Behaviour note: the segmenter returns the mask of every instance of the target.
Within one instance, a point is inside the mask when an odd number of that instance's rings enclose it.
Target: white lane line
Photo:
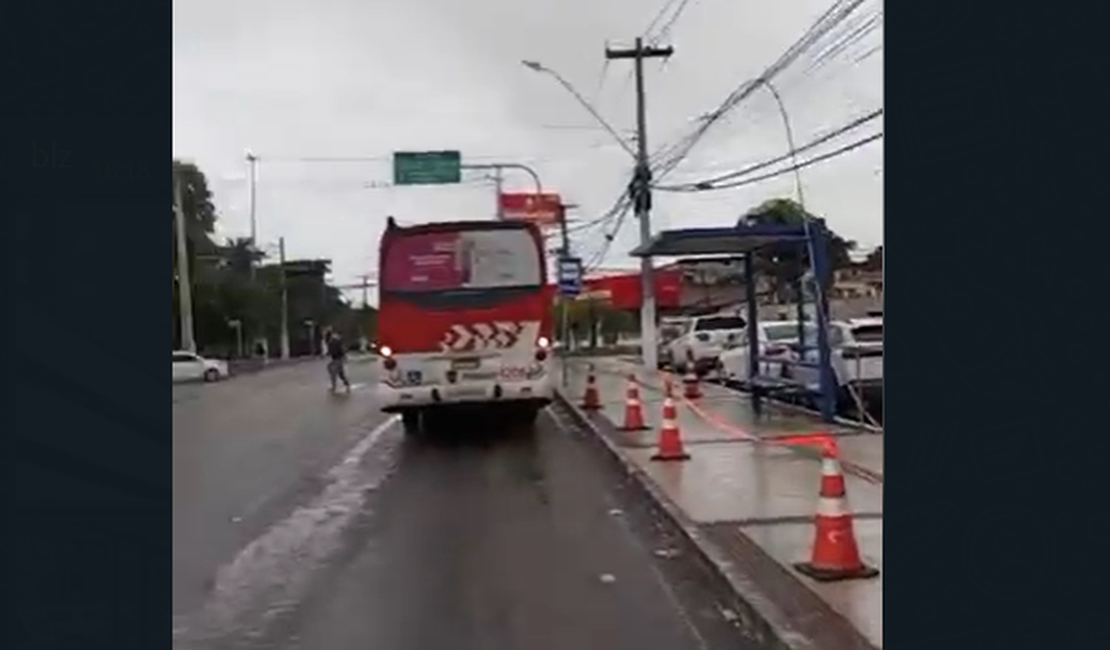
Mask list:
[[[312,574],[338,546],[340,534],[362,509],[370,491],[380,486],[392,472],[395,459],[394,448],[384,449],[375,457],[368,459],[369,454],[399,420],[399,416],[391,416],[371,430],[352,447],[340,462],[331,468],[325,476],[327,487],[311,502],[294,510],[287,518],[275,524],[243,548],[231,562],[218,570],[212,594],[199,610],[174,621],[174,648],[188,647],[192,642],[203,648],[210,642],[244,630],[260,631],[259,624],[279,613],[295,606]]]

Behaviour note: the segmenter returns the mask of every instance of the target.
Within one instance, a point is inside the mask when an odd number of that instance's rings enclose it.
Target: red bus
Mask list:
[[[383,411],[402,414],[406,432],[418,429],[422,415],[430,409],[462,404],[514,407],[531,420],[553,397],[551,363],[552,293],[548,286],[543,239],[537,226],[525,222],[466,221],[400,226],[390,217],[380,245],[379,296],[379,348],[383,367],[376,392]]]

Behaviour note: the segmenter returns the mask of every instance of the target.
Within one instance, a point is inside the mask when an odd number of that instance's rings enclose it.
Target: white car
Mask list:
[[[661,368],[669,367],[673,364],[670,345],[673,341],[684,333],[689,326],[690,319],[685,317],[671,317],[662,319],[658,330],[659,342],[658,344],[659,348],[658,360]]]
[[[173,351],[173,381],[177,382],[201,380],[211,382],[229,377],[229,371],[227,362],[220,360],[204,358],[194,353],[186,351]]]
[[[798,341],[798,321],[762,321],[757,323],[759,351],[758,356],[762,358],[772,358],[777,357],[792,358],[793,352],[790,346]],[[749,381],[749,356],[750,350],[748,333],[745,329],[727,343],[727,348],[720,356],[720,372],[724,381],[743,383]],[[783,364],[766,361],[760,361],[759,376],[778,378],[782,376],[784,368]],[[807,345],[812,342],[807,337]]]
[[[731,338],[733,340],[746,329],[746,319],[737,315],[712,315],[692,318],[684,332],[668,345],[668,355],[676,372],[684,374],[689,359],[693,359],[696,371],[703,374],[717,367],[719,357]]]
[[[862,318],[830,323],[829,341],[831,356],[831,365],[839,390],[838,399],[843,403],[851,403],[853,393],[868,400],[877,396],[881,399],[883,383],[883,318]],[[793,378],[814,392],[819,388],[818,361],[818,352],[815,347],[810,347],[816,336],[816,329],[811,325],[807,331],[807,348],[804,359],[813,367],[795,366],[790,371]]]

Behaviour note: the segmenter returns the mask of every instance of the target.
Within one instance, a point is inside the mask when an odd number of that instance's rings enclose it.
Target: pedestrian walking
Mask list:
[[[346,392],[350,392],[351,386],[345,372],[346,352],[345,345],[340,335],[337,332],[333,331],[329,333],[327,340],[326,350],[328,357],[328,371],[329,375],[331,392],[336,392],[337,388],[337,381],[342,381],[345,387]]]

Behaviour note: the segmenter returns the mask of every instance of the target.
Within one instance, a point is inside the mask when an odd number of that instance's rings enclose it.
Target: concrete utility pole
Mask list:
[[[257,157],[248,151],[246,158],[248,165],[248,194],[249,206],[251,259],[250,260],[250,278],[252,282],[256,279],[256,265],[255,252],[257,249],[257,230],[256,203]]]
[[[279,239],[279,272],[281,296],[281,325],[280,332],[281,358],[287,361],[290,357],[290,347],[288,325],[289,316],[288,311],[288,295],[286,271],[286,264],[284,236]]]
[[[637,107],[637,140],[636,165],[632,188],[636,216],[639,220],[641,245],[647,245],[651,238],[650,210],[651,206],[651,173],[648,156],[645,94],[643,72],[643,61],[647,58],[668,58],[674,53],[671,46],[663,48],[644,46],[642,38],[637,38],[633,49],[606,49],[606,59],[633,59],[636,85]],[[658,364],[658,355],[656,329],[656,308],[654,292],[653,261],[651,257],[644,256],[641,261],[642,300],[641,316],[642,353],[646,367],[655,368]]]
[[[372,276],[369,274],[363,274],[356,277],[360,278],[361,282],[358,286],[361,290],[362,304],[362,308],[365,309],[368,307],[368,290],[371,285]]]
[[[183,349],[195,353],[196,345],[194,334],[191,289],[191,280],[189,274],[187,239],[187,234],[180,182],[175,179],[174,186],[174,206],[177,246],[177,261],[181,327],[181,344]]]

